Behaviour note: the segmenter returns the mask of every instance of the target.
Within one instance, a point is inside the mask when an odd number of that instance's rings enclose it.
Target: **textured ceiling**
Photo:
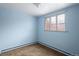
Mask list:
[[[65,8],[69,6],[73,5],[75,4],[69,3],[40,3],[39,7],[37,7],[32,3],[11,3],[13,4],[9,3],[11,4],[7,3],[9,4],[0,4],[0,6],[4,6],[10,8],[18,8],[16,9],[21,10],[31,15],[35,16],[39,16],[44,15],[48,13],[53,12],[57,10],[59,10],[63,8]]]

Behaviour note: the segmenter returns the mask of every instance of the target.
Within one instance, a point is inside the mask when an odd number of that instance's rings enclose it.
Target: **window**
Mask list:
[[[65,31],[65,14],[60,14],[62,15],[58,15],[57,18],[57,31]]]
[[[45,31],[65,31],[65,14],[61,14],[59,15],[53,16],[45,19]]]
[[[45,31],[49,31],[50,22],[50,18],[46,18],[45,23]]]
[[[50,31],[56,31],[56,16],[52,16],[54,17],[51,17],[50,26]]]

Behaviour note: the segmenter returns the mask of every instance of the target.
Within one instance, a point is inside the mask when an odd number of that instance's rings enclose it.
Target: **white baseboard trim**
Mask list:
[[[66,52],[54,47],[50,46],[47,44],[40,42],[38,42],[38,43],[47,47],[55,50],[66,55],[67,56],[75,56],[71,54]]]
[[[66,52],[54,47],[50,46],[49,45],[38,41],[39,42],[33,42],[25,44],[11,48],[10,48],[3,50],[0,51],[0,54],[6,52],[19,48],[30,45],[34,44],[38,44],[37,43],[45,46],[49,48],[53,49],[66,55],[67,56],[75,56],[71,54]]]
[[[30,43],[25,44],[18,46],[14,47],[3,50],[0,51],[0,54],[6,52],[19,48],[30,45],[38,43],[36,42],[32,42]]]

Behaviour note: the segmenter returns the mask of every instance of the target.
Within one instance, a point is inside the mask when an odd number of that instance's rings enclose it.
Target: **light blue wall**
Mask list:
[[[65,13],[66,15],[66,28],[67,32],[45,32],[44,29],[44,16],[40,16],[38,21],[35,17],[28,15],[25,13],[19,10],[0,7],[0,50],[2,50],[18,46],[29,43],[34,42],[38,41],[37,40],[41,42],[50,45],[48,46],[52,46],[64,51],[69,52],[67,53],[76,54],[74,55],[78,54],[79,56],[79,45],[78,47],[79,43],[79,25],[78,27],[79,23],[79,5],[78,5],[65,9],[58,11],[55,12],[50,14],[51,15],[59,14],[61,13]]]
[[[17,9],[13,9],[4,7],[0,7],[0,50],[2,50],[14,47],[29,43],[34,42],[36,42],[37,31],[36,24],[37,24],[36,19],[35,17],[28,15],[22,11],[21,11]]]
[[[70,7],[62,10],[51,13],[48,15],[54,15],[62,13],[66,14],[66,32],[45,32],[44,29],[44,21],[45,17],[44,16],[40,16],[38,22],[39,25],[38,30],[38,41],[44,43],[48,45],[59,49],[69,53],[73,55],[79,55],[79,5],[75,5],[75,6]],[[45,16],[47,16],[46,14]]]

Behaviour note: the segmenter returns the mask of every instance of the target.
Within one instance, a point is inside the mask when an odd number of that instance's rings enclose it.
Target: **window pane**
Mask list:
[[[57,31],[65,31],[65,24],[61,23],[59,24],[57,24]]]
[[[56,24],[50,24],[50,31],[56,31]]]
[[[52,17],[51,18],[51,24],[55,24],[56,22],[56,16]]]
[[[65,31],[65,14],[60,14],[62,15],[58,15],[57,18],[57,31]]]
[[[51,22],[50,27],[50,31],[56,31],[56,16],[52,17],[51,18]]]
[[[45,23],[49,23],[50,22],[50,18],[46,18]]]
[[[50,19],[51,18],[46,18],[45,23],[45,31],[49,31]]]
[[[65,23],[65,14],[60,14],[62,15],[58,15],[57,18],[57,23]]]

